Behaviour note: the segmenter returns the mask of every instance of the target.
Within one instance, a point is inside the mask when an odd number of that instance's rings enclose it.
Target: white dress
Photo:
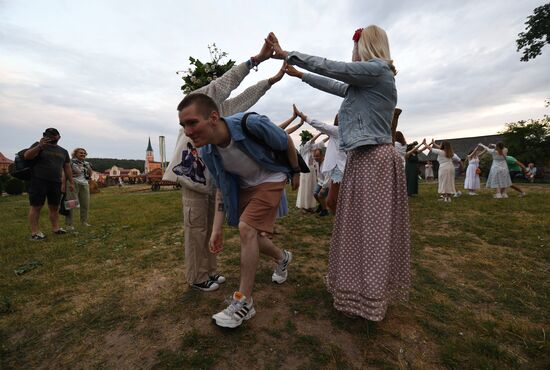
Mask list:
[[[425,167],[425,179],[434,178],[433,167],[431,164],[426,164]]]
[[[511,186],[512,184],[508,169],[508,167],[505,156],[501,155],[494,149],[486,147],[484,148],[492,155],[493,159],[486,185],[487,188],[506,188]]]
[[[470,190],[476,190],[480,188],[480,178],[476,171],[479,167],[479,158],[476,157],[469,160],[468,166],[466,172],[465,180],[464,184],[464,188]]]
[[[317,203],[313,195],[316,183],[317,182],[313,164],[313,159],[311,155],[311,152],[314,148],[319,147],[319,144],[313,144],[309,141],[299,147],[299,151],[304,160],[308,165],[310,172],[308,173],[301,173],[300,180],[296,202],[296,208],[311,209],[316,207]]]
[[[438,149],[430,149],[434,153],[438,155],[437,159],[439,163],[438,178],[438,194],[452,194],[456,193],[455,184],[455,168],[451,158],[446,157],[445,151]]]

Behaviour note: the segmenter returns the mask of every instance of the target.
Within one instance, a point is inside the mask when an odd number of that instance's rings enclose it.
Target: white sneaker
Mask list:
[[[519,194],[519,197],[524,197],[527,195],[525,194],[527,193],[523,192]]]
[[[195,289],[208,292],[209,291],[214,291],[218,289],[219,287],[219,283],[218,285],[215,281],[209,280],[206,281],[202,283],[198,283],[192,284],[190,286]]]
[[[70,225],[67,225],[66,228],[67,231],[73,231],[75,230],[74,226]]]
[[[503,198],[508,198],[508,197],[507,193],[502,193],[501,196]]]
[[[284,254],[284,258],[282,262],[278,264],[275,270],[272,275],[272,282],[276,282],[276,283],[280,284],[284,283],[287,279],[288,275],[288,266],[289,264],[292,260],[292,253],[288,251],[284,250],[283,252]]]
[[[248,320],[254,316],[256,312],[253,306],[253,300],[251,299],[250,303],[246,303],[246,298],[241,292],[235,292],[232,297],[232,300],[228,307],[222,311],[212,316],[212,318],[218,326],[229,328],[234,328],[240,326],[244,320]]]
[[[82,225],[86,227],[91,227],[91,224],[90,224],[86,222],[82,223]]]
[[[468,194],[471,196],[477,196],[478,194],[474,192],[469,192]]]
[[[210,280],[218,284],[221,284],[226,282],[226,278],[223,275],[219,274],[214,274],[216,275],[209,276],[209,280]]]
[[[501,199],[502,197],[501,193],[496,193],[493,197],[497,199]]]
[[[462,195],[461,191],[457,191],[459,192],[456,192],[453,196],[456,198],[460,197]]]

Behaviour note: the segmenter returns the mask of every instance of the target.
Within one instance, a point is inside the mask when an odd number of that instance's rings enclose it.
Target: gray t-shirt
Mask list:
[[[32,177],[55,182],[61,183],[63,167],[65,163],[70,163],[70,158],[69,153],[63,148],[57,145],[44,145],[42,151],[37,155],[35,163],[32,168]],[[40,144],[37,142],[31,146],[31,148]]]

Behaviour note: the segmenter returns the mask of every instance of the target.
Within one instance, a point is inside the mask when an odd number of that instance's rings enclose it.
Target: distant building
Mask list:
[[[3,174],[8,173],[8,169],[9,165],[13,163],[13,161],[4,156],[0,151],[0,174]]]
[[[161,169],[161,162],[155,162],[154,159],[154,153],[151,144],[150,138],[149,137],[148,144],[146,151],[146,156],[144,170],[144,174],[147,174],[151,172],[156,169]]]
[[[104,171],[104,175],[112,177],[121,177],[124,179],[126,179],[134,177],[138,177],[142,174],[139,170],[135,168],[131,169],[124,169],[124,168],[113,165],[111,168]]]

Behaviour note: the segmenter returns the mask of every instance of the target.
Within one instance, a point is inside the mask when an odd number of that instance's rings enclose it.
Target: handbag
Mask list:
[[[476,174],[480,175],[481,174],[481,170],[478,166],[475,171]]]
[[[288,151],[280,151],[272,149],[263,139],[256,136],[248,129],[247,124],[247,119],[249,115],[258,113],[253,112],[249,112],[244,114],[241,120],[241,127],[244,134],[251,139],[264,147],[269,148],[272,152],[272,156],[277,163],[288,166],[288,167],[292,168],[289,162],[288,157]],[[297,155],[298,163],[299,168],[301,173],[309,173],[310,171],[309,167],[304,160],[300,153],[295,149]]]
[[[70,213],[69,208],[68,210],[65,206],[66,197],[66,193],[62,193],[62,194],[59,207],[59,214],[63,215],[64,216],[68,216]]]

